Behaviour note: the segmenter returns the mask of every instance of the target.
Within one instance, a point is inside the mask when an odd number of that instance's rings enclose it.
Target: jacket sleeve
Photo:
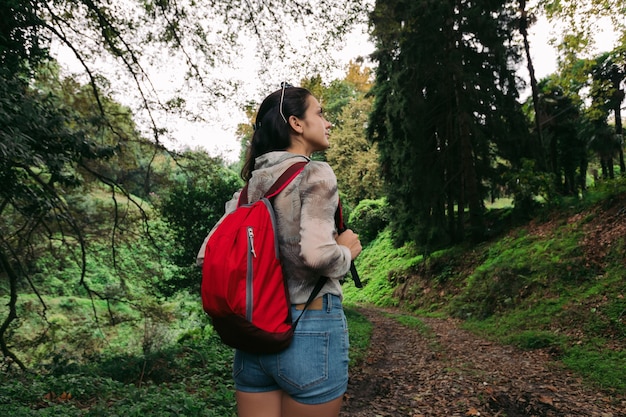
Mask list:
[[[337,232],[335,222],[335,213],[337,209],[339,199],[335,174],[327,163],[309,163],[308,171],[300,186],[301,196],[300,243],[300,254],[306,266],[316,271],[321,275],[333,278],[343,277],[350,269],[351,256],[349,248],[337,244],[336,240]]]
[[[204,256],[206,249],[206,245],[210,237],[219,224],[223,221],[223,219],[237,208],[238,201],[241,189],[233,194],[233,197],[229,201],[225,203],[225,213],[220,219],[213,227],[209,233],[205,238],[198,252],[196,259],[196,265],[202,267],[204,260]]]

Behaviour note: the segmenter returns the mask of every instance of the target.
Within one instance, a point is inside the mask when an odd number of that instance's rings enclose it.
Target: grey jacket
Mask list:
[[[274,208],[276,215],[280,252],[292,304],[305,303],[320,276],[326,276],[331,278],[321,290],[320,295],[328,293],[343,296],[339,281],[350,269],[351,256],[348,248],[337,244],[335,240],[337,234],[334,218],[338,203],[337,181],[334,173],[327,163],[311,160],[304,169],[274,200]],[[309,161],[307,157],[283,151],[278,151],[265,154],[257,158],[248,190],[249,201],[253,202],[260,199],[282,173],[292,164],[301,161]],[[222,219],[236,208],[240,190],[226,204],[226,212]],[[206,238],[198,254],[198,265],[202,264],[206,242],[220,220]]]

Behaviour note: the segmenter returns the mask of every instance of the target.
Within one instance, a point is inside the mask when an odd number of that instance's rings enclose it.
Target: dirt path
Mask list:
[[[612,398],[607,394],[588,388],[573,374],[559,367],[546,350],[523,351],[485,341],[458,327],[458,323],[452,320],[422,319],[433,332],[429,335],[422,335],[417,331],[403,326],[380,310],[362,308],[362,312],[374,325],[370,352],[362,365],[352,373],[341,417],[460,416],[574,416],[597,417],[626,417],[626,397]]]

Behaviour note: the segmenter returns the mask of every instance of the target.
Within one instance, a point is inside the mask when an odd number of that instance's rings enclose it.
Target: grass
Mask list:
[[[353,307],[346,306],[344,310],[348,321],[350,348],[350,367],[358,366],[365,359],[370,343],[373,326],[368,320]]]
[[[413,266],[423,260],[423,256],[417,253],[409,244],[396,249],[392,244],[389,232],[384,231],[367,247],[357,259],[356,265],[363,283],[363,288],[356,288],[350,278],[344,285],[344,297],[348,303],[364,303],[379,306],[393,306],[398,304],[393,295],[394,286],[393,281],[400,279],[402,275],[406,275]]]
[[[626,392],[626,352],[623,350],[617,350],[599,347],[595,347],[591,344],[585,344],[580,346],[573,346],[567,350],[561,359],[564,364],[569,368],[577,372],[604,389],[617,391],[622,393]]]
[[[392,318],[402,325],[412,329],[417,330],[419,334],[430,337],[434,337],[432,330],[418,317],[408,314],[385,313],[385,315]]]

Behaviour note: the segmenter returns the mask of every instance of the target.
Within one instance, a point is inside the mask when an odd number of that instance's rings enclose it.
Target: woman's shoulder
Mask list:
[[[306,162],[301,178],[301,183],[314,183],[325,182],[336,183],[336,177],[334,172],[330,165],[326,162],[317,160],[313,160],[304,155],[294,154],[287,152],[281,152],[277,151],[265,155],[260,168],[253,176],[261,177],[263,172],[273,178],[279,175],[291,165],[301,162]]]
[[[306,194],[311,193],[327,195],[331,197],[337,193],[337,179],[332,169],[328,163],[319,161],[310,161],[305,168],[300,185],[301,192]]]
[[[318,179],[319,180],[327,180],[331,179],[336,180],[336,177],[333,170],[327,162],[321,161],[312,160],[308,162],[305,168],[305,172],[308,178],[312,180]]]

